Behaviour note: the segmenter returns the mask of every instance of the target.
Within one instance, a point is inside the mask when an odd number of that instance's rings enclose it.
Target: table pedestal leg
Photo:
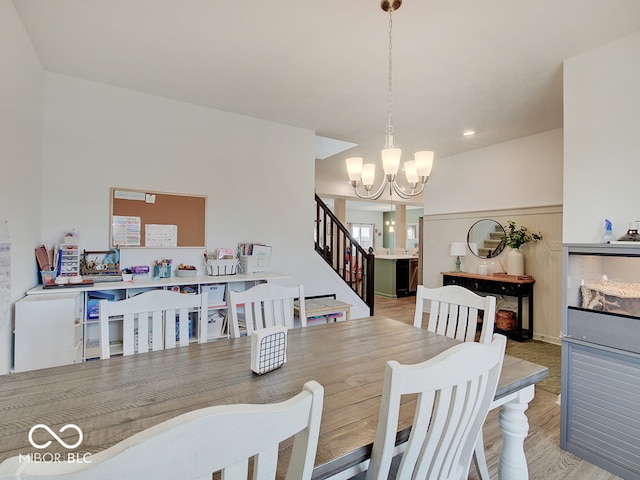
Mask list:
[[[503,435],[503,443],[499,459],[498,478],[506,480],[528,480],[528,469],[526,459],[524,452],[524,440],[528,434],[529,426],[528,420],[525,414],[528,404],[534,398],[534,386],[532,385],[519,392],[515,399],[503,405],[500,412],[498,422]]]

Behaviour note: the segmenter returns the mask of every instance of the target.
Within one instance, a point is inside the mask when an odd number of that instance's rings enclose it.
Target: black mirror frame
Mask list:
[[[485,256],[477,254],[477,244],[475,252],[472,246],[473,242],[471,242],[472,238],[472,232],[475,226],[482,222],[492,222],[496,227],[500,227],[503,235],[505,234],[503,226],[495,220],[491,219],[480,219],[473,224],[470,228],[467,235],[467,245],[472,254],[477,257],[483,259],[494,258],[498,256],[504,249],[505,245],[503,241],[498,244],[494,250],[489,250],[489,255]]]

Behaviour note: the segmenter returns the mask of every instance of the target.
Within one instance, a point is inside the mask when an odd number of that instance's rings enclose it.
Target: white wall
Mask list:
[[[12,303],[24,295],[24,291],[33,286],[37,279],[34,249],[40,241],[40,213],[42,178],[40,174],[42,157],[42,102],[43,92],[42,67],[10,0],[0,0],[0,81],[0,143],[2,150],[0,157],[1,172],[0,177],[0,221],[6,220],[11,238],[11,288],[10,297]],[[5,305],[0,316],[0,374],[8,372],[11,364],[12,352],[12,316],[3,314],[10,309]]]
[[[109,188],[114,187],[203,195],[208,197],[206,242],[209,252],[219,247],[235,248],[239,242],[262,242],[273,246],[271,270],[293,275],[290,283],[304,283],[306,295],[337,293],[346,301],[353,303],[351,296],[336,285],[336,279],[316,264],[313,244],[314,192],[314,132],[51,73],[45,73],[45,108],[44,177],[57,193],[46,198],[42,205],[43,218],[42,222],[43,242],[59,243],[65,231],[74,228],[79,231],[82,247],[91,250],[107,249],[109,244]],[[121,267],[149,263],[158,258],[171,258],[177,263],[190,263],[202,268],[203,249],[129,249],[121,251]]]
[[[438,158],[434,163],[432,174],[424,194],[424,215],[510,208],[522,208],[547,205],[557,205],[562,203],[563,175],[562,165],[563,159],[563,141],[562,128],[444,158]]]
[[[616,238],[625,233],[630,222],[640,219],[638,207],[638,193],[640,189],[640,137],[638,133],[640,105],[640,32],[567,60],[564,65],[564,94],[565,144],[564,159],[565,164],[563,240],[567,243],[599,243],[605,217],[612,221]]]

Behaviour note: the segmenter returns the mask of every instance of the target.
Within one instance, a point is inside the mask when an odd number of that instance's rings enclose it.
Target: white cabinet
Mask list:
[[[41,286],[36,287],[27,292],[27,297],[21,301],[27,303],[27,299],[45,301],[59,296],[72,295],[79,296],[82,313],[78,314],[68,312],[59,314],[75,325],[77,338],[79,361],[85,361],[100,358],[100,342],[98,312],[99,300],[106,299],[115,301],[130,297],[142,292],[155,289],[167,289],[181,292],[185,294],[207,292],[208,300],[206,341],[228,337],[226,322],[227,313],[226,294],[229,289],[241,291],[259,283],[289,278],[290,276],[269,272],[255,274],[243,274],[220,276],[203,275],[189,278],[177,277],[162,278],[156,281],[149,279],[138,280],[133,282],[108,282],[96,283],[91,286],[66,286],[59,289],[45,289]],[[110,323],[111,337],[115,338],[112,350],[114,354],[118,353],[118,338],[122,338],[122,322],[115,319]],[[200,335],[197,319],[199,312],[190,312],[191,327],[190,336],[195,343]],[[31,355],[37,356],[38,349],[29,344],[30,340],[26,337],[24,346],[23,359]],[[25,367],[23,370],[53,365],[43,360],[38,367]],[[52,316],[47,312],[47,318]]]
[[[16,302],[15,307],[15,346],[14,369],[17,372],[64,365],[82,361],[82,344],[83,294],[79,292],[49,294],[48,295],[28,296]]]

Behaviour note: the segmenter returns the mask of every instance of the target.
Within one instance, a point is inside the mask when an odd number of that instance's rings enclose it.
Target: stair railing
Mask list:
[[[374,255],[364,250],[352,236],[346,226],[342,224],[316,193],[315,197],[316,207],[316,216],[314,233],[316,250],[332,268],[369,307],[371,316],[374,311]]]

